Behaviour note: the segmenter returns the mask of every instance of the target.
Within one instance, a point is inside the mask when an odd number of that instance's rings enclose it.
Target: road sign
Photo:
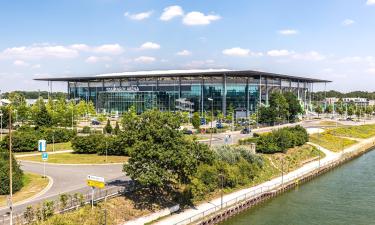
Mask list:
[[[105,187],[105,181],[103,177],[99,177],[90,175],[88,175],[87,180],[87,185],[91,187],[101,188],[101,189]]]
[[[47,152],[43,152],[42,155],[42,159],[43,161],[47,161],[48,159],[48,153]]]
[[[47,146],[46,141],[47,140],[39,140],[38,143],[38,150],[41,152],[45,152],[46,150],[46,144]]]

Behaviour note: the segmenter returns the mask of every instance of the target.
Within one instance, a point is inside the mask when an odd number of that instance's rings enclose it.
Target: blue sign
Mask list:
[[[39,140],[38,143],[38,150],[41,152],[45,152],[46,150],[46,144],[47,146],[46,141],[47,140]]]
[[[48,153],[47,152],[43,152],[42,155],[42,159],[43,161],[47,161],[48,159]]]

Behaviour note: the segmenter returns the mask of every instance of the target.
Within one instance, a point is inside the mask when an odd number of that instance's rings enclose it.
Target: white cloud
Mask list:
[[[90,49],[90,47],[88,45],[84,44],[74,44],[70,46],[70,48],[80,51],[89,51]]]
[[[33,65],[32,68],[33,69],[37,69],[41,68],[41,65],[39,64],[35,64],[37,65]]]
[[[184,50],[177,52],[176,55],[181,56],[188,56],[192,54],[190,51],[186,50]]]
[[[339,63],[354,63],[361,62],[362,60],[362,58],[358,56],[352,56],[350,57],[345,57],[338,60]]]
[[[174,18],[179,16],[183,16],[184,15],[184,11],[183,10],[180,6],[176,5],[172,6],[171,6],[164,8],[162,15],[160,16],[160,20],[164,21],[168,21]]]
[[[101,57],[95,56],[91,56],[89,57],[84,61],[87,63],[95,63],[105,61],[111,61],[112,59],[110,57],[106,56]]]
[[[309,51],[311,52],[301,53],[296,53],[292,55],[292,58],[300,60],[314,61],[318,61],[326,59],[326,56],[323,55],[315,51]]]
[[[368,68],[368,69],[364,71],[367,73],[375,74],[375,68]]]
[[[104,44],[99,46],[93,47],[91,51],[95,53],[106,54],[118,55],[123,53],[124,51],[123,47],[121,45],[117,44]]]
[[[142,63],[151,63],[155,61],[156,59],[154,57],[146,56],[141,56],[139,57],[134,59],[135,62]]]
[[[160,49],[160,45],[156,43],[150,42],[146,42],[142,44],[140,48],[140,49],[145,50],[151,49],[152,50]]]
[[[367,0],[366,4],[369,5],[375,5],[375,0]]]
[[[217,67],[215,65],[215,61],[211,59],[206,59],[208,60],[194,60],[183,65],[185,66],[182,67],[189,69],[197,69]]]
[[[263,56],[263,53],[252,52],[248,49],[244,49],[239,47],[233,47],[235,48],[224,49],[222,52],[224,55],[233,56],[245,57],[246,56]]]
[[[295,35],[299,33],[299,31],[294,29],[286,29],[282,30],[279,30],[279,34],[284,35]]]
[[[267,52],[267,55],[274,57],[287,56],[289,56],[295,53],[292,51],[287,50],[283,49],[281,50],[271,50]]]
[[[355,24],[355,21],[350,19],[345,19],[342,23],[343,26],[349,26]]]
[[[8,48],[0,52],[0,58],[8,58],[27,59],[31,59],[52,58],[61,58],[65,59],[70,58],[74,58],[78,56],[79,54],[77,50],[69,48],[69,47],[58,45],[34,45],[30,46],[26,46],[14,47]]]
[[[132,20],[139,20],[137,21],[143,20],[149,18],[152,14],[154,12],[150,11],[145,11],[147,12],[143,12],[134,14],[130,14],[129,12],[125,12],[124,15],[125,16]]]
[[[29,64],[22,60],[15,60],[13,63],[14,66],[18,66],[22,67],[29,66]]]
[[[211,14],[206,15],[200,12],[194,11],[192,12],[190,12],[184,16],[183,21],[184,24],[187,25],[191,26],[198,25],[207,25],[211,23],[213,21],[219,20],[221,18],[219,15],[215,15]]]

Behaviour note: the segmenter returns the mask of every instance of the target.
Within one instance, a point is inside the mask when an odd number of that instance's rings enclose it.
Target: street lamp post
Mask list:
[[[221,183],[221,210],[223,207],[223,195],[224,181],[224,175],[225,174],[221,173],[219,175]]]
[[[210,148],[212,145],[213,129],[213,100],[212,98],[208,98],[208,101],[211,101],[211,125],[210,140]]]
[[[13,181],[12,177],[13,173],[12,168],[12,117],[12,111],[10,106],[9,111],[9,181],[9,199],[10,217],[10,225],[14,224],[13,223],[13,208],[12,201],[13,195],[12,190],[13,192],[13,187],[12,183]]]
[[[1,109],[0,112],[0,141],[4,140],[3,139],[3,133],[2,129],[3,129],[2,125],[3,121],[3,113]]]

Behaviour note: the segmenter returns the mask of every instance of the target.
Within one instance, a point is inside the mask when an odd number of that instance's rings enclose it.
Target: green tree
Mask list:
[[[104,132],[107,134],[111,134],[113,130],[112,126],[111,125],[110,121],[108,118],[106,126],[104,128]]]
[[[116,120],[116,124],[115,127],[113,131],[114,134],[117,135],[120,133],[120,129],[119,124]]]
[[[194,112],[192,118],[192,124],[195,129],[199,129],[201,124],[201,120],[198,112]]]
[[[40,107],[39,110],[36,115],[35,121],[35,125],[39,127],[50,127],[52,124],[52,119],[50,114],[49,114],[45,105],[43,101],[41,105],[40,103]]]
[[[298,115],[303,113],[303,109],[297,97],[294,93],[290,92],[286,92],[283,94],[285,98],[288,105],[288,120],[292,121],[293,122],[296,120]]]
[[[314,110],[318,115],[319,118],[320,114],[324,113],[323,112],[323,109],[321,105],[318,104],[318,106],[317,104]]]
[[[181,124],[181,119],[179,115],[168,112],[163,112],[153,110],[143,113],[136,127],[138,140],[130,154],[129,163],[124,165],[124,172],[134,180],[143,186],[154,190],[158,190],[176,183],[189,183],[191,175],[195,173],[197,168],[200,163],[212,161],[212,154],[207,145],[200,144],[186,139],[181,131],[178,130]]]
[[[354,115],[355,111],[354,106],[353,105],[349,105],[347,109],[347,113],[350,118],[352,115]]]
[[[5,195],[9,194],[9,181],[10,183],[9,174],[9,153],[7,150],[3,149],[0,148],[0,195]],[[23,182],[22,180],[23,176],[23,172],[20,167],[18,163],[15,159],[13,155],[12,157],[12,162],[13,174],[12,178],[13,186],[13,193],[19,191],[23,186]]]
[[[329,114],[333,112],[333,106],[334,105],[330,104],[326,106],[328,107],[325,108],[325,113],[328,113]]]

